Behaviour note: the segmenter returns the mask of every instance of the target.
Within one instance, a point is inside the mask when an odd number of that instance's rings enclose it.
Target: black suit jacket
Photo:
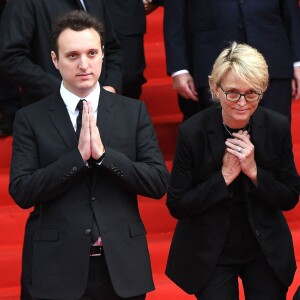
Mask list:
[[[271,78],[293,78],[293,62],[300,61],[300,12],[298,0],[247,1],[227,0],[208,0],[204,1],[192,0],[165,0],[165,7],[164,26],[167,69],[169,74],[182,69],[187,69],[193,74],[196,87],[208,86],[208,78],[215,60],[222,50],[227,47],[231,41],[245,42],[257,49],[263,54],[268,64]],[[191,7],[189,12],[189,4]]]
[[[143,103],[101,90],[97,122],[106,151],[105,158],[101,166],[88,168],[83,161],[78,149],[78,141],[65,106],[58,92],[17,112],[15,122],[10,184],[10,193],[18,205],[25,209],[40,204],[40,216],[33,240],[34,245],[32,283],[33,287],[33,298],[58,299],[78,299],[83,293],[87,284],[93,212],[97,220],[104,247],[105,256],[112,282],[116,292],[122,297],[130,297],[148,292],[154,289],[146,240],[145,236],[146,232],[138,211],[137,194],[160,199],[166,191],[168,176],[151,121]]]
[[[167,199],[167,205],[172,215],[178,219],[169,255],[166,273],[173,281],[188,293],[196,293],[203,287],[211,274],[220,256],[225,240],[230,220],[232,201],[221,172],[222,160],[225,150],[225,141],[220,108],[212,107],[194,116],[180,126],[179,137],[171,177],[171,181]],[[297,204],[300,191],[300,180],[295,167],[292,150],[292,142],[288,121],[281,115],[263,108],[258,107],[252,117],[252,141],[255,147],[255,159],[258,167],[257,188],[248,179],[244,184],[249,223],[267,260],[284,285],[289,286],[292,281],[296,267],[291,234],[281,210],[290,210]]]
[[[21,87],[23,92],[24,105],[30,104],[51,94],[60,85],[61,79],[60,74],[53,64],[50,53],[53,48],[51,38],[51,24],[59,15],[75,9],[83,9],[79,0],[55,0],[51,1],[45,0],[10,0],[6,6],[1,18],[0,33],[1,38],[0,49],[0,66],[1,76],[10,80]],[[104,58],[100,81],[102,85],[109,85],[114,87],[119,92],[122,86],[121,61],[122,59],[121,50],[102,0],[85,0],[87,11],[97,18],[103,23],[105,28],[104,43]]]
[[[144,8],[142,0],[132,0],[128,1],[120,0],[104,0],[106,6],[109,13],[115,29],[119,34],[127,35],[131,35],[144,34],[146,30],[146,17]]]

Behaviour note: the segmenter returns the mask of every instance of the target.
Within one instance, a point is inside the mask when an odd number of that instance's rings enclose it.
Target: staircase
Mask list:
[[[156,129],[159,142],[161,148],[169,170],[171,169],[175,146],[178,126],[181,121],[182,117],[177,105],[177,98],[172,86],[172,80],[166,74],[162,26],[163,9],[159,8],[148,17],[148,27],[145,39],[145,46],[147,65],[145,74],[148,80],[143,89],[142,98],[146,103]],[[9,167],[11,156],[11,138],[2,138],[0,142],[0,300],[19,300],[20,288],[21,256],[24,228],[30,210],[23,210],[16,206],[8,194]],[[165,204],[165,197],[160,201],[156,201],[143,197],[139,197],[139,208],[148,233],[148,241],[156,290],[147,295],[147,300],[181,300],[196,299],[192,295],[187,295],[164,275],[164,271],[172,235],[176,222],[169,214]],[[293,116],[292,129],[295,159],[300,173],[300,102],[293,104]],[[300,204],[297,208],[286,214],[293,235],[298,265],[300,266]],[[288,294],[288,300],[292,300],[292,296],[300,282],[300,270],[298,270],[293,284],[290,288]],[[241,286],[240,290],[241,300],[243,299]]]

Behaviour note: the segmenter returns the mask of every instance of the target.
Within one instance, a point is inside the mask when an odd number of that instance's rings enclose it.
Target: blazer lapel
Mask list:
[[[78,140],[70,119],[68,112],[62,98],[61,97],[59,92],[56,92],[53,96],[52,102],[51,103],[49,107],[50,118],[52,121],[58,132],[69,149],[72,149],[78,145]]]
[[[111,100],[111,94],[101,87],[100,97],[99,101],[97,117],[97,126],[99,129],[100,135],[104,146],[109,146],[110,142],[111,132],[112,131],[114,127],[115,113],[116,105]]]
[[[216,167],[219,168],[222,164],[222,159],[224,155],[225,151],[225,144],[223,130],[223,124],[222,119],[221,108],[219,107],[214,107],[214,112],[211,116],[207,123],[207,128],[206,132],[208,133],[208,138],[210,143],[210,147],[212,154],[213,155]]]
[[[110,100],[111,96],[110,93],[105,90],[101,87],[101,89],[98,107],[97,118],[97,126],[99,130],[101,139],[104,146],[109,146],[110,142],[111,132],[112,131],[114,127],[115,113],[115,104]],[[92,179],[91,184],[92,182],[92,192],[95,189],[99,175],[99,171],[95,171],[91,170],[93,171]]]
[[[264,159],[265,151],[266,131],[265,123],[263,117],[263,112],[261,107],[258,107],[256,111],[254,113],[251,119],[251,124],[252,128],[251,133],[252,142],[255,147],[255,159],[258,160]]]

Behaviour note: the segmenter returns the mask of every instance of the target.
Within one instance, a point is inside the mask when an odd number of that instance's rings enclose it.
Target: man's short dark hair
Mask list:
[[[88,13],[82,10],[73,10],[60,16],[53,22],[52,27],[52,39],[54,50],[58,58],[58,39],[60,35],[64,30],[69,29],[76,31],[82,31],[86,29],[93,29],[97,31],[100,37],[101,44],[103,47],[103,35],[104,31],[103,24],[97,19]]]

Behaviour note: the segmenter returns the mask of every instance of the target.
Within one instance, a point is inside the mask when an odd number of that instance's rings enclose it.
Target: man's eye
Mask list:
[[[72,59],[76,58],[77,55],[73,53],[71,54],[70,55],[69,53],[68,58]]]
[[[97,51],[91,51],[90,54],[90,56],[94,56],[97,55]]]

